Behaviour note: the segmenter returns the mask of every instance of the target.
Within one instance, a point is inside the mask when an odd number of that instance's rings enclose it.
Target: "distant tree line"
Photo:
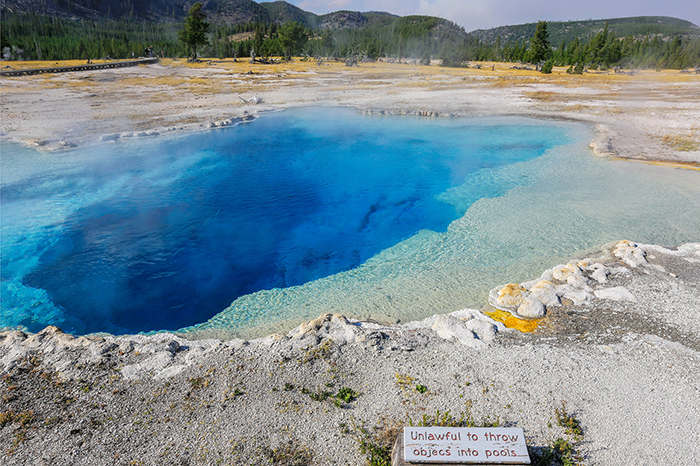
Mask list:
[[[151,47],[157,53],[163,52],[167,56],[187,56],[187,46],[178,40],[178,32],[182,26],[172,23],[134,22],[125,20],[115,21],[104,20],[94,21],[88,20],[74,21],[58,17],[42,16],[30,14],[18,15],[4,12],[0,32],[0,48],[4,59],[47,60],[113,58],[125,58],[145,56],[147,48]]]
[[[642,39],[629,36],[622,38],[609,31],[607,23],[603,30],[595,35],[588,41],[574,39],[568,43],[564,41],[555,48],[549,47],[546,57],[533,55],[533,39],[528,45],[524,42],[509,43],[501,48],[498,43],[492,49],[493,59],[515,62],[535,63],[541,60],[551,60],[555,66],[575,66],[607,69],[617,65],[626,68],[684,69],[700,65],[700,39],[691,39],[678,36],[666,41],[657,36],[653,37],[646,36]]]
[[[229,57],[248,57],[254,52],[257,57],[284,57],[297,56],[309,50],[313,52],[320,49],[320,43],[327,41],[332,41],[332,36],[329,31],[319,32],[303,26],[296,22],[288,22],[281,25],[274,23],[260,23],[256,22],[241,25],[225,27],[218,26],[211,47],[211,54],[222,58]],[[325,48],[330,51],[330,46]],[[316,37],[317,32],[320,36]]]
[[[384,58],[412,58],[427,64],[430,59],[440,59],[443,66],[463,66],[472,61],[501,61],[531,63],[547,62],[551,65],[570,67],[572,71],[585,66],[604,69],[619,66],[626,68],[691,68],[700,64],[700,40],[678,36],[665,41],[658,37],[618,37],[606,27],[588,40],[575,40],[550,45],[546,36],[546,23],[540,21],[532,39],[504,43],[498,38],[492,43],[482,42],[477,36],[468,34],[459,26],[443,19],[424,16],[412,16],[400,18],[368,14],[371,20],[366,27],[354,29],[313,29],[294,22],[281,24],[254,22],[232,25],[211,25],[207,34],[207,42],[196,52],[201,56],[224,58],[249,56],[254,52],[258,57],[307,55],[343,58],[358,54],[369,60]],[[18,15],[4,11],[0,38],[0,45],[5,59],[54,60],[67,59],[126,58],[143,55],[149,46],[168,57],[186,57],[192,54],[192,47],[177,39],[184,24],[101,20],[73,20],[29,14]]]

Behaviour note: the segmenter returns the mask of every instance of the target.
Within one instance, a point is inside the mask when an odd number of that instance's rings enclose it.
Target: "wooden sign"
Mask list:
[[[403,460],[407,463],[417,463],[496,464],[531,464],[522,428],[461,428],[439,427],[405,427],[403,437],[404,456]]]

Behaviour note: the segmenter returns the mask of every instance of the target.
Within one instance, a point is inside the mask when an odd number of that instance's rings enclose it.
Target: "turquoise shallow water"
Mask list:
[[[367,116],[345,109],[301,109],[265,115],[251,124],[183,137],[123,143],[60,154],[44,155],[16,147],[2,146],[2,325],[23,326],[35,330],[51,322],[76,333],[103,331],[115,333],[182,328],[193,336],[257,335],[285,328],[325,312],[339,312],[350,316],[408,320],[485,303],[486,292],[493,286],[536,276],[544,269],[601,243],[621,239],[668,244],[699,240],[700,182],[697,172],[597,159],[585,148],[592,135],[583,125],[508,118],[435,119]]]

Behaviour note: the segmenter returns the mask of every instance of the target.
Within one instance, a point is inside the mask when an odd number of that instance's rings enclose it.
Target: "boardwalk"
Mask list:
[[[36,68],[13,70],[0,70],[0,76],[6,77],[21,76],[49,73],[58,73],[67,72],[84,71],[135,66],[142,64],[152,64],[158,62],[158,58],[144,58],[135,60],[121,61],[69,66],[45,68]]]

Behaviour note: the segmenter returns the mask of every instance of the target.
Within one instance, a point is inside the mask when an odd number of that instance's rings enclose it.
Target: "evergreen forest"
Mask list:
[[[607,26],[588,36],[550,44],[547,34],[536,36],[537,29],[529,39],[502,40],[500,35],[490,40],[466,33],[462,27],[441,18],[426,16],[398,17],[384,13],[362,13],[362,27],[317,28],[298,22],[253,21],[235,24],[211,24],[207,44],[200,49],[198,56],[215,58],[250,57],[252,52],[258,57],[274,57],[297,56],[346,58],[354,56],[360,60],[395,59],[414,59],[427,64],[431,58],[440,60],[443,66],[465,66],[474,61],[501,61],[527,63],[540,63],[544,61],[551,65],[596,69],[616,67],[629,68],[682,69],[700,66],[700,37],[686,34],[667,36],[656,34],[618,36]],[[0,49],[5,60],[119,59],[146,56],[148,47],[152,48],[158,56],[185,58],[190,52],[187,46],[177,38],[184,25],[179,21],[159,22],[123,18],[119,20],[82,18],[78,19],[34,14],[17,14],[3,10],[0,34]]]

